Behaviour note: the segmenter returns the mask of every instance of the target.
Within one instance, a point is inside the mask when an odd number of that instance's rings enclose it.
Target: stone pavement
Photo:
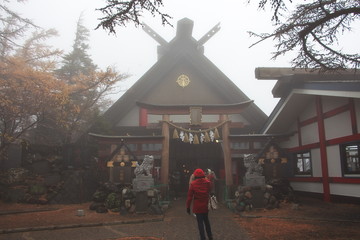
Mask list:
[[[165,223],[163,228],[164,234],[164,239],[174,240],[187,239],[199,239],[199,234],[198,234],[196,218],[192,215],[188,215],[186,212],[185,203],[185,198],[172,202],[172,207],[166,212],[164,220]],[[236,239],[247,240],[249,239],[244,231],[239,224],[235,220],[237,215],[221,204],[219,209],[212,211],[210,211],[209,216],[213,234],[215,240],[234,240]]]
[[[185,198],[173,201],[170,207],[162,218],[157,221],[142,221],[123,223],[119,222],[106,224],[100,223],[96,224],[67,226],[66,228],[56,227],[51,229],[47,228],[33,228],[32,231],[21,231],[9,233],[0,233],[0,240],[36,240],[43,240],[48,239],[57,240],[72,239],[76,240],[79,239],[93,240],[124,239],[128,237],[152,237],[169,240],[194,240],[199,239],[196,220],[195,217],[186,213],[185,202]],[[235,219],[238,216],[224,206],[220,205],[220,208],[209,213],[214,239],[223,240],[233,240],[235,239],[248,240],[249,238]]]

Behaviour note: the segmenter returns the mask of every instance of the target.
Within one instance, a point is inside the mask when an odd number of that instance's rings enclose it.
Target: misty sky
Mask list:
[[[171,21],[174,27],[163,26],[159,17],[145,16],[142,20],[164,38],[168,42],[175,36],[177,21],[185,17],[194,21],[193,37],[198,40],[217,23],[221,22],[221,29],[204,45],[206,57],[211,61],[269,116],[278,100],[272,97],[271,91],[276,81],[255,79],[254,71],[256,67],[290,67],[291,56],[280,58],[275,61],[270,60],[274,42],[268,41],[252,48],[248,47],[257,40],[248,36],[247,31],[268,32],[273,28],[270,20],[271,14],[257,10],[257,0],[252,5],[246,4],[247,0],[225,0],[221,1],[209,0],[163,0],[165,7],[160,10],[174,17]],[[118,71],[130,74],[130,78],[121,84],[121,89],[126,90],[148,70],[157,60],[157,47],[158,43],[145,33],[142,28],[131,25],[127,27],[118,27],[116,35],[110,34],[102,29],[95,30],[101,16],[100,12],[94,9],[104,6],[104,0],[29,0],[22,4],[11,3],[11,8],[25,17],[31,19],[39,26],[46,29],[54,28],[59,32],[59,36],[51,41],[50,44],[68,53],[71,49],[75,35],[76,23],[82,13],[85,26],[90,30],[90,54],[95,64],[103,69],[108,66],[115,66]],[[120,94],[113,98],[118,99]]]

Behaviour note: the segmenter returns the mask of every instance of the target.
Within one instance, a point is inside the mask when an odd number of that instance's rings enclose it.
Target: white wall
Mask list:
[[[356,116],[357,122],[357,127],[360,132],[359,128],[360,130],[360,99],[357,99],[354,101],[355,105]]]
[[[316,116],[316,107],[315,100],[311,100],[307,106],[307,108],[302,111],[299,115],[300,122],[301,121],[303,121],[313,117]]]
[[[117,126],[139,126],[139,109],[138,107],[134,107],[128,114],[117,123]]]
[[[219,115],[202,115],[202,122],[212,122],[217,123],[219,120]]]
[[[328,167],[329,177],[342,177],[341,161],[340,156],[340,150],[338,145],[334,145],[332,146],[328,146],[327,149]]]
[[[244,125],[249,125],[249,122],[244,118],[243,117],[241,114],[231,114],[233,115],[229,115],[229,120],[230,120],[235,123],[239,123],[240,122],[246,124]]]
[[[322,177],[321,159],[320,156],[320,149],[318,148],[316,149],[312,149],[311,151],[311,155],[312,169],[313,177]]]
[[[326,140],[334,139],[346,136],[352,135],[351,119],[349,110],[344,112],[331,117],[324,119],[325,133]],[[328,173],[329,177],[342,177],[342,169],[339,145],[326,146],[328,165]],[[330,193],[333,195],[339,195],[355,197],[360,197],[360,184],[330,183]],[[319,142],[317,122],[313,124],[310,124],[301,128],[302,144],[304,145]],[[327,112],[348,104],[348,97],[322,97],[323,112]],[[290,182],[294,190],[308,192],[323,193],[322,183],[300,182]],[[322,177],[320,149],[316,148],[311,150],[312,172],[314,177]],[[316,116],[315,102],[313,102],[299,115],[300,121],[306,120]],[[358,130],[360,125],[360,99],[355,99],[355,105]],[[291,147],[296,141],[296,136],[290,138],[288,143],[281,145]]]
[[[342,97],[336,97],[322,96],[322,104],[323,112],[327,112],[334,109],[342,106],[348,104],[348,98]]]
[[[290,184],[296,192],[297,191],[311,192],[316,193],[323,193],[323,188],[322,183],[318,183],[300,182],[291,182]]]
[[[309,144],[318,143],[319,141],[319,136],[317,123],[313,123],[308,125],[307,125],[301,128],[301,132],[302,144],[305,145]]]
[[[340,137],[352,135],[352,129],[350,115],[349,111],[344,112],[331,117],[324,120],[325,130],[326,140],[332,139]]]
[[[293,148],[299,146],[298,137],[298,133],[296,133],[292,136],[290,136],[288,140],[284,142],[281,142],[280,147],[285,148]],[[288,132],[296,132],[297,130],[297,124],[295,121],[287,131]]]
[[[154,115],[148,114],[148,118],[147,116],[148,120],[147,118],[148,123],[159,123],[159,121],[162,121],[162,116],[160,115]]]
[[[331,194],[336,195],[342,195],[354,197],[360,197],[360,184],[343,184],[334,183],[330,184],[330,190]]]

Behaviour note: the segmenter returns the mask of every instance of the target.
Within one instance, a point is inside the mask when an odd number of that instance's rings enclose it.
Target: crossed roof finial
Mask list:
[[[185,18],[178,21],[177,33],[176,37],[191,37],[192,33],[193,21],[189,19]],[[165,46],[169,43],[163,38],[147,25],[143,22],[143,30],[147,33],[162,46]],[[211,29],[201,38],[197,41],[199,47],[203,46],[208,40],[220,30],[220,23],[218,23]]]

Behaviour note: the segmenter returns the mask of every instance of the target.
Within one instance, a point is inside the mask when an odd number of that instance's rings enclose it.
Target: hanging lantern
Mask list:
[[[179,137],[179,135],[177,130],[175,127],[173,134],[173,139],[178,139]]]
[[[199,144],[199,139],[197,134],[195,134],[194,137],[194,139],[193,143],[195,144]]]
[[[219,133],[217,128],[215,128],[214,133],[214,137],[215,139],[219,139],[220,137]]]

